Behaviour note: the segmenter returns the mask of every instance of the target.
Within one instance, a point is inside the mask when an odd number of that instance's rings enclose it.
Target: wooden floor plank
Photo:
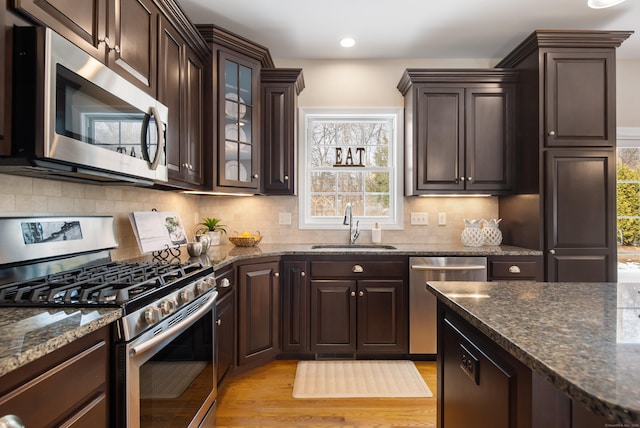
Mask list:
[[[416,362],[416,366],[434,394],[433,398],[378,398],[296,399],[292,397],[297,361],[282,361],[273,362],[237,376],[225,385],[219,395],[215,423],[217,427],[367,427],[423,427],[436,428],[436,362]]]

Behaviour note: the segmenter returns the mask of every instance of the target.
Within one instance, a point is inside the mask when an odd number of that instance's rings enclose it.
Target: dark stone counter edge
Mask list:
[[[116,321],[122,317],[122,309],[113,309],[104,313],[98,318],[88,323],[70,330],[58,336],[52,337],[38,345],[32,347],[16,354],[0,359],[0,377],[6,374],[40,358],[90,333],[108,325]]]
[[[606,417],[613,417],[618,424],[635,424],[630,426],[636,426],[640,418],[640,411],[625,408],[615,403],[602,399],[570,382],[559,373],[542,362],[505,337],[454,301],[438,290],[427,284],[427,289],[435,295],[442,302],[490,339],[532,370],[541,375],[553,385],[572,399],[576,400],[594,413]]]

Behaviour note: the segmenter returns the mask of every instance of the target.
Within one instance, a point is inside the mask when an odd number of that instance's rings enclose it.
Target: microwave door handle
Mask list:
[[[159,112],[155,106],[152,106],[150,115],[155,119],[156,128],[157,132],[158,144],[158,149],[152,163],[149,159],[150,165],[150,169],[156,170],[159,163],[161,157],[165,150],[165,140],[164,135],[163,124],[160,118]],[[146,153],[149,153],[149,141],[146,137],[143,142],[146,146],[145,149]],[[151,121],[150,119],[147,124],[148,125]],[[147,135],[146,131],[143,135]]]
[[[217,300],[217,292],[214,291],[208,301],[190,315],[185,319],[174,325],[163,332],[140,344],[133,347],[130,352],[132,356],[138,356],[153,348],[158,344],[184,331],[201,318],[204,314],[210,310]]]

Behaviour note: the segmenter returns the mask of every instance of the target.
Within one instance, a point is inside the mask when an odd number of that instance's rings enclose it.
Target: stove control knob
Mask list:
[[[166,299],[161,301],[159,306],[161,311],[164,315],[167,315],[171,313],[176,310],[177,305],[177,301],[173,300]]]
[[[150,325],[154,324],[160,321],[162,317],[162,312],[160,308],[151,306],[145,309],[144,314],[144,319],[147,324]]]
[[[211,276],[207,278],[206,281],[209,287],[209,289],[213,289],[216,285],[216,281],[214,277]]]
[[[211,288],[208,283],[203,280],[199,281],[195,284],[195,290],[198,295],[202,295],[203,294]]]
[[[193,290],[191,289],[185,289],[179,292],[179,300],[182,304],[187,303],[193,300],[195,296]]]

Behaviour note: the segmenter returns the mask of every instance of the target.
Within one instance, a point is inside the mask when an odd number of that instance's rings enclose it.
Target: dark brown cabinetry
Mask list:
[[[236,295],[234,269],[232,267],[223,272],[216,273],[216,288],[219,294],[216,306],[217,313],[216,328],[216,358],[217,382],[218,386],[232,370],[235,365],[235,345],[236,331],[235,327],[236,303]]]
[[[416,195],[434,193],[466,192],[500,194],[513,190],[513,170],[515,135],[515,82],[518,75],[512,71],[498,70],[429,70],[407,69],[397,87],[405,97],[406,164],[407,168],[405,195]]]
[[[407,260],[380,259],[366,258],[349,261],[341,260],[311,260],[310,301],[310,351],[318,354],[355,353],[406,353],[408,341],[407,296]]]
[[[518,104],[519,143],[517,195],[500,198],[500,213],[506,243],[545,251],[545,279],[549,281],[615,281],[617,276],[616,264],[615,147],[615,49],[632,33],[601,31],[562,31],[540,30],[535,32],[499,63],[498,67],[512,68],[520,73]]]
[[[281,277],[282,297],[282,351],[286,353],[304,353],[309,352],[309,265],[307,261],[303,260],[284,260],[282,263],[283,268]]]
[[[262,143],[260,126],[261,110],[260,77],[261,68],[275,68],[268,49],[213,25],[197,25],[198,30],[209,44],[212,52],[211,76],[207,77],[206,91],[211,94],[213,103],[211,127],[207,132],[213,137],[214,145],[212,160],[215,169],[212,179],[212,190],[229,193],[259,193],[261,186],[260,156]]]
[[[0,379],[0,416],[11,414],[17,415],[26,427],[62,426],[73,427],[110,427],[109,394],[110,341],[109,329],[106,327],[87,335],[33,362],[7,374]]]
[[[488,281],[544,281],[544,265],[542,256],[490,256],[487,258],[488,270]]]
[[[280,296],[279,259],[270,259],[246,264],[239,264],[237,269],[238,287],[238,365],[262,364],[274,358],[280,350],[280,322]]]
[[[295,195],[296,191],[295,181],[296,169],[296,127],[297,97],[304,87],[304,82],[301,69],[263,69],[261,73],[262,99],[263,112],[262,117],[262,162],[263,190],[264,194],[281,195]]]
[[[204,105],[204,62],[184,41],[177,30],[164,17],[160,21],[160,33],[158,63],[158,99],[168,107],[169,117],[166,135],[167,145],[166,156],[170,179],[182,187],[196,187],[204,183],[204,174],[203,167],[204,159],[203,146],[204,142],[203,129]]]

